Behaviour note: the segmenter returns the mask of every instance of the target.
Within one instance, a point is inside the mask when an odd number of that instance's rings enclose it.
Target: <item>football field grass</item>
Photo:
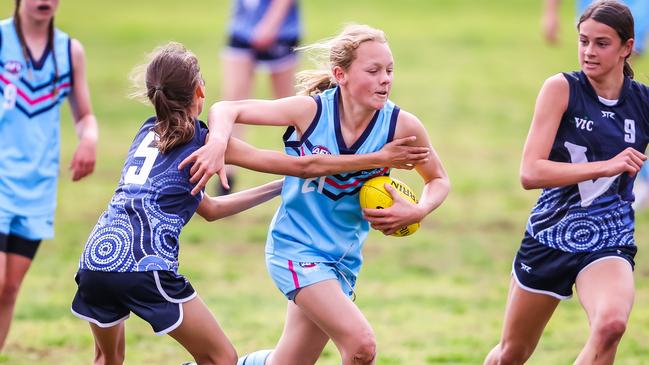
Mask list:
[[[500,0],[490,1],[466,0],[333,0],[329,1],[302,1],[306,43],[336,34],[345,23],[365,23],[386,30],[395,61],[395,78],[391,99],[423,121],[452,181],[452,190],[446,202],[426,219],[417,233],[407,238],[385,237],[375,231],[370,234],[364,249],[365,264],[357,284],[357,303],[375,329],[378,343],[378,364],[478,364],[499,339],[510,276],[511,261],[521,240],[528,214],[540,191],[524,191],[517,180],[520,158],[538,90],[547,76],[578,68],[572,3],[563,2],[561,42],[556,48],[545,45],[540,34],[541,1]],[[94,345],[87,323],[74,317],[68,309],[76,288],[73,278],[84,242],[115,188],[126,152],[137,129],[153,109],[129,99],[128,73],[154,47],[174,39],[197,53],[206,83],[208,105],[220,96],[220,51],[224,42],[229,3],[224,0],[146,0],[134,1],[62,0],[56,19],[57,25],[84,44],[94,111],[101,125],[96,173],[74,184],[67,167],[76,143],[68,106],[64,106],[61,169],[55,239],[43,243],[21,290],[13,325],[0,364],[90,364]],[[280,200],[276,200],[223,221],[208,223],[197,216],[187,225],[181,237],[180,272],[187,276],[219,321],[240,354],[274,346],[282,331],[286,302],[267,275],[263,251],[268,224]],[[620,345],[616,365],[648,364],[649,308],[649,210],[637,213],[636,301],[626,333]],[[550,322],[529,365],[571,364],[587,339],[588,323],[577,297],[560,305]],[[191,356],[169,336],[157,337],[143,320],[133,316],[127,321],[127,364],[178,364]],[[282,150],[281,128],[249,127],[246,139],[258,147]],[[242,170],[236,188],[250,187],[275,178],[271,176]],[[636,79],[649,84],[649,56],[635,60]],[[332,365],[341,363],[335,347],[329,343],[318,364]],[[395,172],[396,176],[420,192],[421,186],[415,172]],[[267,76],[262,73],[257,77],[256,97],[269,98]],[[0,16],[10,17],[13,1],[0,2]],[[304,56],[301,69],[314,67]]]

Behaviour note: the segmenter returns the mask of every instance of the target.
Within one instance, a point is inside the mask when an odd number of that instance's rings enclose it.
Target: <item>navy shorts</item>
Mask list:
[[[182,323],[183,317],[182,303],[194,298],[196,293],[191,285],[183,276],[170,271],[127,272],[125,273],[79,270],[75,277],[78,289],[71,306],[72,313],[76,316],[104,328],[115,326],[127,319],[131,311],[149,323],[157,335],[163,335],[175,329]]]
[[[513,262],[512,274],[520,287],[531,292],[549,295],[559,299],[569,299],[573,294],[572,288],[579,273],[594,262],[605,259],[622,259],[629,263],[633,269],[635,264],[634,259],[637,250],[637,246],[628,246],[606,247],[593,252],[566,252],[549,247],[535,240],[526,233],[520,248]]]
[[[13,254],[20,255],[29,259],[33,260],[41,242],[40,240],[30,240],[16,235],[0,233],[0,252],[4,252],[8,254]]]
[[[255,50],[249,42],[243,39],[236,37],[230,37],[226,51],[230,53],[245,55],[252,58],[255,62],[270,69],[270,71],[279,71],[288,66],[294,66],[297,62],[297,58],[295,50],[299,43],[299,39],[283,40],[278,40],[269,48],[262,51]]]

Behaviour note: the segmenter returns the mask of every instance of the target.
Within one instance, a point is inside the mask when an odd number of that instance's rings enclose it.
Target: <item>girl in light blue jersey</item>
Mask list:
[[[95,362],[102,364],[122,364],[125,352],[125,321],[131,312],[147,321],[158,335],[168,334],[185,347],[199,364],[232,364],[236,362],[235,350],[208,309],[185,278],[178,273],[179,237],[181,230],[195,212],[209,220],[225,217],[257,205],[279,194],[282,183],[278,181],[225,197],[211,198],[203,194],[191,195],[194,185],[189,180],[189,167],[178,165],[182,160],[205,143],[208,135],[207,127],[197,119],[203,108],[204,88],[197,60],[194,55],[179,44],[170,44],[156,51],[146,69],[144,93],[155,108],[155,116],[144,121],[129,150],[115,194],[89,236],[79,262],[79,269],[75,279],[79,287],[71,307],[75,316],[88,321],[95,339]],[[277,174],[289,174],[307,177],[346,171],[353,169],[408,165],[427,157],[427,149],[404,146],[408,139],[397,141],[377,153],[361,156],[309,156],[297,158],[271,151],[261,151],[233,138],[227,145],[226,161],[240,166]]]
[[[16,0],[13,17],[0,22],[0,350],[4,346],[19,289],[35,255],[41,240],[53,238],[60,145],[60,106],[68,96],[79,142],[70,164],[73,181],[78,181],[93,172],[96,157],[97,123],[92,111],[86,76],[84,51],[82,45],[54,26],[54,17],[59,0]]]
[[[394,63],[384,32],[367,26],[353,25],[345,28],[342,33],[327,42],[309,47],[315,49],[324,49],[330,62],[330,69],[301,73],[303,95],[271,101],[241,101],[216,103],[210,110],[208,118],[210,125],[222,127],[220,136],[185,160],[195,162],[192,172],[196,173],[195,179],[203,179],[222,167],[222,148],[217,141],[227,138],[233,123],[287,126],[284,138],[286,154],[304,156],[321,154],[352,156],[376,151],[395,138],[417,136],[413,144],[431,149],[431,158],[415,167],[425,184],[419,204],[411,204],[386,185],[396,202],[388,209],[360,209],[357,193],[363,182],[371,177],[389,174],[387,167],[308,179],[286,177],[282,191],[282,203],[271,224],[266,247],[266,261],[271,276],[282,293],[289,299],[285,329],[275,350],[257,352],[240,358],[240,364],[314,364],[330,338],[339,350],[343,364],[374,364],[376,360],[376,344],[372,328],[353,300],[355,282],[362,263],[361,251],[370,226],[389,236],[401,227],[420,221],[443,202],[449,190],[449,181],[440,161],[431,146],[425,128],[415,116],[400,109],[388,99],[392,84]]]
[[[634,44],[633,18],[629,9],[620,2],[607,0],[597,2],[588,7],[578,22],[580,71],[555,75],[546,80],[538,97],[521,164],[521,182],[525,189],[544,189],[528,220],[524,237],[513,263],[511,283],[501,340],[486,357],[485,364],[522,364],[531,356],[549,319],[560,301],[571,297],[574,286],[588,318],[590,329],[588,340],[574,362],[580,365],[613,364],[617,348],[625,330],[634,299],[633,265],[636,248],[634,239],[633,184],[637,174],[647,158],[643,153],[649,141],[649,87],[633,80],[633,71],[628,63]]]

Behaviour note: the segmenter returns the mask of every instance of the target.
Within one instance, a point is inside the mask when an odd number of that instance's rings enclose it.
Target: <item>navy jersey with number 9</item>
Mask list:
[[[568,252],[586,252],[608,247],[634,245],[634,213],[631,205],[634,200],[632,188],[635,177],[624,173],[613,177],[604,177],[567,186],[544,189],[528,221],[526,239],[530,236],[545,245]],[[610,160],[628,147],[644,152],[649,141],[649,88],[626,77],[619,100],[611,101],[598,97],[583,71],[563,74],[568,81],[570,90],[568,107],[563,116],[549,156],[549,160],[570,163],[580,163]]]

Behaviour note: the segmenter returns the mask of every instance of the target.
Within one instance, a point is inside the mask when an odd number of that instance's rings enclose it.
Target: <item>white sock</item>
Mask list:
[[[265,350],[260,350],[243,356],[238,359],[237,365],[265,365],[266,360],[272,351],[273,350],[267,349]]]

